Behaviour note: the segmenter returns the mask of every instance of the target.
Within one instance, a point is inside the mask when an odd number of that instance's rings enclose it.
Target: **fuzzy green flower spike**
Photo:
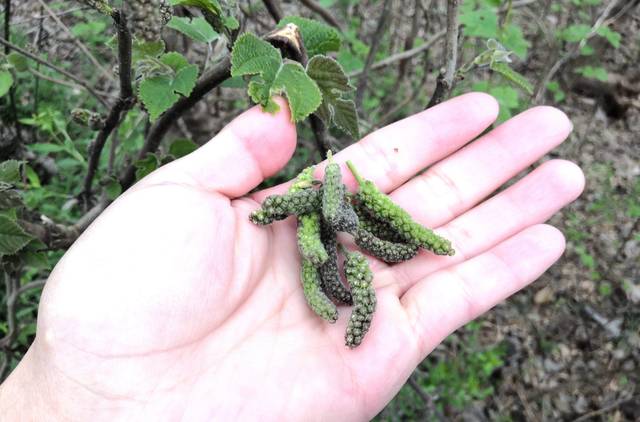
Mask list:
[[[336,307],[322,290],[318,270],[312,263],[304,259],[302,260],[301,275],[301,279],[304,295],[311,309],[320,317],[332,323],[336,322],[338,316],[338,312]]]
[[[356,197],[360,204],[368,210],[375,218],[386,222],[394,229],[405,238],[406,241],[431,251],[438,255],[454,255],[455,252],[451,245],[450,241],[436,234],[431,230],[415,222],[407,212],[396,204],[386,195],[379,190],[373,182],[363,179],[359,174],[351,162],[346,163],[359,185],[359,190]]]
[[[418,246],[412,244],[400,243],[395,243],[381,239],[359,226],[354,235],[356,244],[362,249],[368,252],[372,255],[388,263],[400,262],[408,260],[414,257],[418,252]]]
[[[321,196],[319,191],[311,189],[304,189],[293,193],[288,193],[284,195],[273,195],[268,197],[263,201],[261,209],[253,212],[250,216],[250,220],[255,224],[264,225],[272,223],[274,221],[283,219],[290,215],[298,215],[310,213],[318,209],[321,204]]]
[[[348,288],[343,285],[338,268],[338,248],[336,232],[325,223],[322,224],[321,236],[324,247],[328,255],[327,261],[319,268],[323,289],[327,295],[331,297],[337,302],[341,304],[349,305],[353,304],[352,296]]]
[[[365,335],[368,331],[376,308],[376,301],[375,291],[372,285],[373,275],[366,259],[361,253],[357,252],[346,252],[345,270],[346,276],[351,288],[354,305],[347,327],[345,338],[346,345],[351,348],[357,347],[362,341]]]

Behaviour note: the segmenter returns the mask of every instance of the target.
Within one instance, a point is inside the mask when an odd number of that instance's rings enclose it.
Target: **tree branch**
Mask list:
[[[127,19],[125,14],[120,10],[115,9],[112,15],[117,31],[120,93],[118,98],[111,109],[102,128],[99,132],[95,140],[89,149],[89,157],[87,173],[84,182],[84,186],[82,195],[88,199],[91,193],[92,182],[98,167],[100,157],[105,144],[113,130],[119,125],[122,113],[130,109],[134,103],[135,99],[132,87],[131,75],[132,71],[132,41],[131,34],[127,26]]]
[[[71,38],[78,47],[89,59],[94,66],[99,69],[101,74],[105,76],[111,80],[113,80],[113,75],[106,70],[95,57],[88,49],[69,29],[48,5],[42,0],[38,0],[40,4],[46,11],[49,15],[64,32]]]
[[[68,225],[57,224],[48,217],[44,215],[40,216],[41,221],[37,223],[22,220],[18,223],[29,233],[45,244],[48,248],[53,250],[60,249],[68,249],[75,241],[88,227],[107,207],[110,203],[110,200],[103,199],[81,217],[78,220],[74,225]]]
[[[393,64],[398,61],[409,59],[417,55],[430,48],[446,34],[446,30],[442,30],[434,34],[432,38],[423,44],[410,50],[404,51],[390,56],[371,65],[370,70],[376,70]],[[352,78],[357,77],[363,74],[364,69],[355,71],[349,73],[348,76]]]
[[[263,2],[267,10],[271,16],[274,20],[276,24],[284,17],[282,10],[278,1],[279,0],[263,0]]]
[[[554,63],[546,74],[538,81],[534,98],[534,103],[539,104],[544,96],[548,84],[558,71],[567,63],[578,55],[581,49],[585,46],[589,39],[596,35],[599,28],[608,25],[628,11],[638,3],[637,1],[630,1],[614,16],[610,19],[608,19],[612,12],[620,2],[620,0],[612,0],[603,10],[590,30],[581,40],[576,43],[567,51]]]
[[[4,38],[0,38],[0,44],[13,50],[28,58],[49,68],[59,73],[72,80],[84,88],[102,104],[106,107],[109,106],[107,102],[85,81],[79,78],[63,69],[44,60],[13,44]]]
[[[20,124],[18,120],[18,116],[15,97],[15,92],[16,88],[13,83],[9,91],[9,95],[10,109],[16,133],[16,136],[12,143],[12,149],[17,145],[22,143],[22,134]],[[11,21],[11,0],[5,0],[4,21],[4,36],[7,40],[11,39],[10,35]],[[5,46],[3,54],[8,55],[10,50],[8,46]]]
[[[312,0],[299,0],[302,4],[312,11],[320,15],[327,23],[336,28],[340,31],[342,31],[342,27],[340,24],[330,12],[324,8],[319,4]]]
[[[355,103],[358,110],[362,110],[362,105],[368,82],[368,74],[371,68],[376,53],[378,49],[385,30],[390,12],[391,2],[390,0],[385,0],[383,6],[381,14],[379,18],[378,25],[373,35],[369,52],[368,53],[363,70],[358,82],[356,93]]]
[[[434,93],[427,106],[429,108],[438,104],[449,97],[454,83],[454,78],[457,66],[458,39],[459,33],[458,14],[459,4],[459,0],[448,0],[447,7],[447,24],[445,44],[445,64],[437,79],[437,84]]]
[[[143,146],[139,152],[136,160],[134,160],[124,172],[120,180],[121,185],[124,190],[128,189],[135,181],[135,161],[143,158],[149,153],[155,152],[159,146],[164,136],[175,121],[186,111],[192,107],[214,88],[225,80],[230,77],[230,70],[231,66],[230,55],[226,54],[223,58],[200,77],[194,88],[189,96],[180,98],[174,105],[161,116],[150,129]]]

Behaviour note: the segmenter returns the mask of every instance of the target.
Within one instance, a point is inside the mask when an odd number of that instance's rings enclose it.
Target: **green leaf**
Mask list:
[[[248,75],[260,75],[266,80],[272,80],[280,67],[282,62],[282,58],[279,51],[267,42],[250,33],[245,33],[238,38],[233,47],[231,63],[232,63],[231,72],[232,77]]]
[[[358,139],[359,135],[359,123],[355,103],[353,100],[337,99],[334,105],[333,121],[335,125],[343,131],[347,133],[354,139]]]
[[[0,70],[0,97],[2,97],[9,92],[10,89],[13,84],[13,78],[10,72],[6,70]]]
[[[552,81],[547,84],[547,89],[554,94],[554,102],[559,103],[563,101],[565,99],[566,95],[565,93],[561,88],[558,82],[556,81]]]
[[[278,24],[279,29],[289,23],[292,23],[298,26],[306,50],[309,57],[319,54],[325,54],[329,52],[338,51],[341,45],[340,36],[336,29],[323,23],[313,20],[296,16],[289,16],[282,19]]]
[[[169,52],[164,54],[160,57],[160,61],[165,64],[172,68],[176,72],[181,69],[187,67],[189,64],[188,60],[181,54],[177,52]]]
[[[322,101],[322,95],[317,85],[306,73],[304,68],[298,63],[287,63],[282,66],[275,79],[272,85],[271,94],[281,93],[285,93],[289,102],[290,107],[293,120],[297,122],[302,120],[317,109]]]
[[[498,38],[498,15],[490,8],[482,8],[477,10],[463,11],[460,15],[460,22],[464,27],[464,34],[470,37],[493,38]]]
[[[17,72],[23,72],[28,70],[29,66],[28,61],[26,57],[20,54],[15,52],[11,52],[7,57],[7,61],[14,67]]]
[[[181,69],[177,73],[173,82],[172,89],[176,92],[185,96],[189,96],[196,84],[198,73],[198,67],[195,65],[189,65]]]
[[[155,77],[144,79],[139,86],[139,95],[146,108],[149,113],[151,121],[155,121],[161,114],[172,106],[180,97],[173,91],[171,78],[164,76]]]
[[[178,31],[186,35],[192,39],[200,42],[209,43],[217,39],[219,35],[203,17],[197,17],[192,19],[185,17],[173,16],[167,24],[168,27]]]
[[[512,24],[505,27],[501,33],[500,40],[501,42],[507,50],[513,51],[516,55],[522,59],[525,59],[527,54],[528,48],[530,47],[530,43],[524,38],[522,31],[520,27]]]
[[[113,177],[109,177],[104,184],[104,191],[106,195],[109,200],[114,200],[122,193],[122,189],[121,185],[117,179]]]
[[[324,122],[328,126],[332,123],[355,139],[359,137],[359,129],[357,113],[354,102],[343,98],[343,95],[354,90],[354,87],[350,85],[349,80],[343,69],[338,62],[331,58],[324,56],[318,55],[309,60],[307,67],[307,73],[317,84],[322,94],[322,106],[318,111],[318,115]]]
[[[622,38],[621,34],[613,30],[607,26],[602,26],[597,29],[597,34],[603,37],[615,48],[620,48],[621,37]]]
[[[0,182],[10,184],[14,184],[20,181],[21,177],[20,169],[23,162],[16,160],[8,160],[0,163]]]
[[[530,95],[533,95],[533,87],[531,84],[524,76],[512,69],[505,63],[492,62],[489,68],[498,73],[508,80],[515,84],[524,90]]]
[[[199,148],[198,145],[189,139],[177,139],[170,145],[169,150],[169,154],[173,156],[177,159],[187,155]]]
[[[559,32],[559,37],[568,42],[576,42],[580,41],[588,35],[591,30],[590,26],[583,24],[574,24],[576,25],[571,25]]]
[[[575,72],[582,75],[587,78],[597,79],[604,82],[608,82],[608,73],[606,69],[602,67],[583,66],[575,69]]]
[[[199,8],[205,10],[214,14],[218,15],[222,14],[222,8],[220,4],[217,0],[170,0],[170,4],[174,6],[179,6],[177,5],[186,6],[191,6]]]
[[[142,59],[159,57],[165,50],[165,45],[162,40],[154,41],[141,41],[135,38],[132,43],[132,63],[135,63]]]
[[[140,98],[147,109],[149,113],[151,121],[155,121],[160,115],[174,104],[179,98],[179,93],[185,96],[189,96],[196,83],[198,75],[198,69],[196,65],[190,65],[185,57],[176,52],[171,52],[165,54],[160,57],[160,61],[176,72],[173,76],[169,75],[162,75],[145,78],[139,85],[138,91]]]
[[[158,157],[154,154],[147,154],[146,157],[135,162],[134,164],[136,168],[136,180],[140,180],[158,168],[160,164]]]
[[[265,111],[274,112],[278,110],[278,105],[270,98],[275,94],[285,93],[289,101],[293,121],[300,121],[317,109],[321,102],[322,96],[316,84],[306,73],[303,67],[297,63],[283,63],[279,50],[272,46],[267,42],[250,33],[245,33],[239,37],[233,47],[231,60],[232,64],[231,73],[233,77],[249,75],[253,77],[248,87],[248,93],[254,102],[262,105]]]
[[[31,241],[33,237],[24,231],[20,225],[16,221],[5,214],[0,214],[0,256],[5,255],[13,255],[19,251]]]
[[[595,51],[593,47],[588,44],[585,44],[580,50],[580,54],[584,56],[589,56],[593,55]]]

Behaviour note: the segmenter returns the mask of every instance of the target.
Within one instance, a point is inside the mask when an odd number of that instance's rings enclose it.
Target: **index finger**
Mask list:
[[[469,93],[455,98],[387,126],[369,134],[360,141],[346,148],[334,156],[335,161],[342,164],[349,160],[353,162],[363,177],[373,181],[383,192],[389,192],[401,185],[423,169],[451,154],[482,133],[496,119],[498,112],[498,104],[494,98],[485,93]],[[282,184],[253,194],[255,200],[260,201],[269,195],[283,192],[288,184]],[[354,187],[356,182],[343,165],[344,182],[349,186]],[[324,161],[316,169],[316,175],[323,175]]]

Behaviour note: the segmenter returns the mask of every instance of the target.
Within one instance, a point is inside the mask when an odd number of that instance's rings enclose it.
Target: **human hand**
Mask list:
[[[286,189],[282,186],[244,197],[253,188],[285,165],[296,147],[296,133],[284,102],[278,115],[270,115],[254,108],[240,116],[201,149],[154,172],[115,201],[75,243],[52,272],[41,299],[36,340],[24,359],[0,390],[0,412],[15,417],[82,420],[366,420],[376,415],[401,387],[416,366],[445,336],[536,279],[559,258],[564,249],[564,238],[555,228],[541,223],[580,194],[584,184],[582,172],[573,163],[551,159],[492,198],[490,194],[564,140],[572,128],[564,113],[548,107],[530,109],[469,144],[495,120],[498,111],[496,102],[485,94],[467,94],[374,132],[335,156],[337,162],[353,161],[363,176],[373,181],[419,221],[452,240],[457,255],[445,258],[422,251],[415,259],[391,267],[373,260],[378,306],[369,332],[360,346],[352,351],[343,344],[349,308],[340,308],[340,319],[332,326],[308,310],[299,281],[299,263],[293,218],[262,228],[249,223],[248,215],[266,195]],[[343,172],[347,186],[356,187],[348,170]]]

